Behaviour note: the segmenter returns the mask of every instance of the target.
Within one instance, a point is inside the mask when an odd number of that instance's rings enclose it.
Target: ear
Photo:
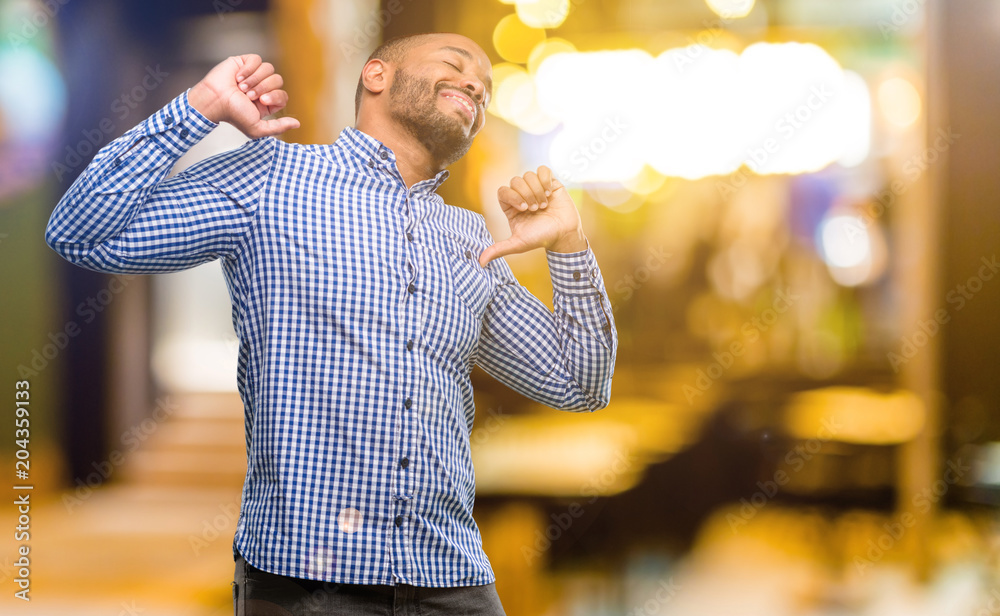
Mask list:
[[[367,62],[362,70],[361,76],[363,85],[365,89],[374,94],[378,94],[384,91],[388,85],[388,67],[384,61],[379,59],[372,59]]]

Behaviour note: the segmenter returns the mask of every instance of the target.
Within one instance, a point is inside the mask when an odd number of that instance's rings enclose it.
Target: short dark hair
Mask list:
[[[409,49],[416,45],[423,38],[433,35],[435,33],[422,33],[395,37],[386,41],[376,48],[368,58],[365,64],[374,59],[378,59],[388,63],[398,63],[404,58]],[[363,76],[359,76],[355,99],[355,114],[357,115],[360,109],[361,100],[364,88],[363,83]]]

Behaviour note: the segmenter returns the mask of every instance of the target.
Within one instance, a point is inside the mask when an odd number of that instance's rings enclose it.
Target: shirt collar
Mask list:
[[[353,127],[344,127],[336,143],[341,146],[351,155],[357,159],[370,169],[391,168],[395,166],[396,157],[393,151],[375,138]],[[435,177],[419,182],[413,186],[413,190],[426,190],[432,193],[449,177],[450,172],[446,169],[439,172]]]

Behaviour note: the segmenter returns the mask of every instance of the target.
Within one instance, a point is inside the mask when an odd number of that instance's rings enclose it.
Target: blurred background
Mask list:
[[[226,55],[256,52],[276,63],[303,127],[281,137],[297,143],[331,142],[353,119],[353,92],[365,58],[385,38],[426,31],[457,31],[479,42],[494,62],[495,99],[486,127],[440,191],[447,202],[482,212],[497,239],[508,234],[494,191],[525,170],[547,163],[572,188],[613,303],[620,341],[611,405],[596,414],[565,414],[531,403],[476,371],[476,515],[508,615],[978,615],[1000,613],[1000,434],[998,233],[1000,229],[1000,1],[994,0],[326,0],[0,0],[0,391],[6,392],[0,432],[4,503],[0,508],[0,609],[5,614],[232,614],[232,541],[245,465],[242,404],[235,390],[236,344],[219,264],[159,277],[99,275],[64,263],[43,243],[43,228],[55,204],[97,151],[193,84]],[[522,283],[552,305],[543,253],[508,258]],[[181,160],[176,168],[239,145],[246,137],[224,124]],[[30,408],[30,442],[15,430],[16,409]],[[31,475],[18,479],[14,462],[27,444]],[[30,493],[28,528],[14,503]],[[13,596],[27,572],[31,602]]]

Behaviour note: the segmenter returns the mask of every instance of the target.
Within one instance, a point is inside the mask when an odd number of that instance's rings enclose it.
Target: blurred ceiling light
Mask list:
[[[730,50],[715,50],[699,45],[666,51],[655,60],[654,79],[647,97],[658,102],[658,114],[653,108],[650,117],[653,133],[661,138],[646,139],[642,152],[650,165],[663,175],[694,179],[715,174],[733,173],[739,168],[746,154],[741,134],[748,129],[740,125],[746,110],[740,87],[740,56]]]
[[[918,435],[925,425],[926,410],[919,398],[910,391],[900,390],[887,394],[864,388],[842,387],[829,387],[796,394],[785,409],[785,420],[787,429],[791,436],[804,440],[833,441],[863,444],[892,445],[910,441]]]
[[[498,53],[509,62],[525,65],[532,50],[539,43],[546,38],[544,30],[530,27],[526,25],[515,15],[508,15],[500,20],[493,33],[493,43]]]
[[[746,106],[746,113],[738,124],[742,129],[743,163],[759,174],[812,172],[823,168],[841,158],[847,150],[867,149],[870,136],[866,123],[859,129],[854,126],[864,119],[857,117],[856,109],[869,106],[867,88],[859,91],[833,57],[817,45],[796,43],[773,44],[759,43],[749,47],[741,53],[739,66],[740,98]]]
[[[742,18],[747,16],[752,10],[755,4],[755,0],[705,0],[710,9],[722,18],[729,19]]]
[[[878,88],[878,100],[880,109],[884,117],[892,124],[897,127],[906,128],[912,125],[920,116],[922,104],[920,95],[916,87],[907,79],[900,77],[895,77],[883,81]]]
[[[573,53],[577,51],[576,47],[570,42],[561,38],[554,37],[545,39],[534,47],[529,56],[527,64],[529,72],[533,74],[537,73],[538,68],[544,60],[553,55],[561,53]]]
[[[867,84],[861,76],[852,71],[844,71],[844,79],[845,95],[842,107],[845,119],[843,123],[845,131],[841,136],[842,142],[842,155],[836,162],[845,167],[854,167],[862,163],[868,156],[870,151],[871,119],[871,103]]]
[[[879,278],[884,271],[887,263],[887,249],[881,229],[872,221],[866,222],[861,216],[851,213],[839,213],[832,209],[820,224],[817,233],[821,255],[834,281],[843,286],[851,287],[869,283]]]
[[[656,111],[651,100],[642,96],[636,85],[648,79],[653,57],[640,49],[586,53],[556,54],[543,61],[535,78],[539,105],[546,113],[562,122],[563,128],[550,143],[549,159],[558,176],[570,182],[617,182],[637,176],[645,163],[643,144]]]
[[[825,261],[831,266],[845,268],[857,265],[871,259],[871,246],[868,233],[861,218],[857,216],[838,215],[824,220],[820,227],[820,243]]]
[[[858,164],[867,157],[870,145],[870,98],[866,84],[858,75],[842,69],[832,57],[816,45],[793,43],[776,44],[758,43],[738,54],[697,45],[668,51],[655,58],[640,50],[559,53],[544,57],[534,75],[538,105],[563,126],[552,142],[550,158],[554,166],[574,170],[573,182],[627,181],[637,175],[647,163],[664,176],[694,179],[737,172],[744,165],[757,174],[802,173],[816,171],[833,163]]]
[[[556,28],[562,25],[568,16],[570,8],[570,0],[517,0],[516,5],[516,13],[520,20],[530,27],[548,29]]]

